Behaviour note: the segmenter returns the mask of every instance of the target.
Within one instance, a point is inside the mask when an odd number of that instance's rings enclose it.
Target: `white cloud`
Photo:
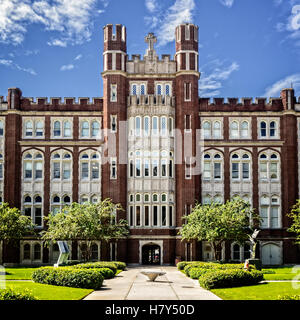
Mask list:
[[[77,55],[74,59],[76,61],[81,59],[82,58],[82,54]]]
[[[220,91],[223,87],[223,82],[229,79],[230,75],[235,71],[239,70],[239,66],[237,62],[234,62],[230,65],[226,67],[222,61],[217,59],[212,61],[205,66],[199,81],[199,92],[201,97],[211,97],[219,95]]]
[[[70,65],[65,65],[61,66],[60,71],[68,71],[74,69],[74,65],[72,64],[68,64]]]
[[[272,85],[268,87],[265,91],[264,96],[267,97],[276,97],[280,96],[280,94],[281,90],[285,88],[290,88],[292,85],[295,90],[295,91],[300,90],[300,75],[299,73],[297,74],[290,75],[276,82]]]
[[[15,63],[11,60],[4,59],[0,59],[0,65],[2,65],[10,68],[19,70],[25,72],[26,72],[32,75],[37,75],[37,73],[31,68],[26,68],[22,67]]]
[[[231,8],[233,6],[234,2],[234,0],[220,0],[221,4],[229,8]]]
[[[145,0],[145,5],[148,10],[148,11],[152,13],[156,11],[157,7],[157,0]]]
[[[59,39],[54,39],[52,40],[47,42],[48,45],[51,46],[67,47],[67,41],[63,41]]]
[[[193,23],[193,11],[195,7],[195,0],[175,0],[172,6],[169,7],[166,11],[162,11],[158,16],[157,12],[155,15],[149,17],[145,17],[145,22],[152,28],[158,28],[156,31],[158,37],[159,45],[160,47],[175,39],[175,29],[179,24],[186,23]]]
[[[0,42],[11,43],[16,45],[22,43],[26,34],[28,25],[35,23],[42,24],[46,30],[60,33],[58,38],[49,42],[50,45],[57,45],[54,43],[75,44],[79,44],[90,39],[91,35],[92,17],[98,12],[95,10],[98,0],[9,0],[0,0]],[[110,3],[106,0],[100,0],[103,6],[106,7]]]

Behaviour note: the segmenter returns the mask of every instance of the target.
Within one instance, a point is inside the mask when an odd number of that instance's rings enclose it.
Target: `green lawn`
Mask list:
[[[295,270],[294,271],[298,271],[294,273],[293,274],[293,267],[279,267],[277,268],[266,268],[262,270],[262,271],[266,270],[275,272],[275,274],[264,274],[265,281],[266,280],[293,280],[295,277],[295,280],[300,280],[300,268],[298,268]]]
[[[86,296],[94,290],[90,289],[84,289],[64,287],[48,285],[35,283],[27,281],[6,281],[6,288],[10,288],[15,289],[22,291],[22,290],[26,289],[30,290],[33,295],[39,300],[81,300]]]
[[[210,290],[215,294],[224,300],[278,300],[278,296],[289,295],[300,295],[300,289],[294,289],[291,282],[286,282],[276,283],[272,282],[272,283],[259,284],[259,285],[243,287],[231,288],[220,289],[216,289]]]
[[[8,280],[31,280],[31,276],[33,271],[37,269],[35,268],[6,268],[5,271],[6,272],[5,279]],[[1,278],[3,279],[3,275]]]

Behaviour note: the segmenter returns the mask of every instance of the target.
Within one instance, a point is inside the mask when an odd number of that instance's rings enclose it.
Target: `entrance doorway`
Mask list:
[[[160,246],[156,245],[144,245],[142,248],[142,264],[147,265],[160,265],[161,257]]]

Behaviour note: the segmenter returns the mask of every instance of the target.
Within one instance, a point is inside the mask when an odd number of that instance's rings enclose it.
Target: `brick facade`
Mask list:
[[[290,224],[286,214],[299,196],[299,160],[298,145],[300,138],[300,100],[296,99],[293,89],[282,89],[281,97],[269,99],[230,98],[226,101],[222,98],[199,98],[198,93],[198,27],[191,24],[177,26],[175,33],[176,54],[173,61],[168,54],[159,59],[154,49],[155,35],[149,34],[145,39],[149,47],[143,59],[138,55],[133,55],[131,61],[127,53],[126,27],[119,25],[108,25],[104,27],[104,44],[103,97],[90,99],[58,98],[40,98],[34,99],[23,97],[20,88],[9,88],[7,99],[0,98],[0,117],[4,122],[4,132],[0,140],[0,150],[3,155],[4,173],[0,186],[2,200],[22,210],[30,208],[33,219],[38,205],[33,201],[37,195],[42,197],[42,215],[47,216],[50,211],[59,206],[56,202],[55,196],[60,198],[60,207],[67,196],[74,202],[109,198],[121,204],[125,210],[118,213],[118,219],[128,219],[130,227],[130,237],[115,244],[95,243],[95,259],[114,259],[133,264],[140,264],[145,254],[143,247],[148,244],[160,249],[160,264],[174,264],[176,260],[208,260],[212,258],[210,244],[193,241],[189,243],[182,242],[177,233],[182,224],[182,217],[190,212],[196,201],[203,202],[218,198],[225,201],[237,194],[245,196],[260,214],[267,214],[268,225],[260,232],[258,253],[266,264],[300,263],[299,247],[294,244],[294,236],[286,231]],[[56,260],[57,248],[45,248],[38,254],[39,239],[26,238],[14,250],[3,245],[1,261],[11,263],[34,264],[49,264]],[[225,260],[243,260],[248,254],[242,246],[239,255],[231,243],[227,243],[222,251]],[[53,157],[56,152],[67,153],[71,156],[61,162],[59,179],[53,179]],[[212,166],[206,178],[203,170],[189,176],[187,172],[201,162],[206,153]],[[202,150],[196,135],[199,129],[211,131],[211,136],[205,138]],[[80,254],[77,240],[70,244],[73,259],[80,259]],[[43,163],[43,179],[35,178],[39,161]],[[220,177],[215,174],[214,158],[215,154],[220,164]],[[31,178],[26,177],[26,161],[32,163]],[[37,134],[37,123],[41,118],[43,123],[43,134]],[[97,174],[96,156],[98,151],[101,155],[101,163]],[[187,159],[196,157],[196,164],[186,164]],[[234,136],[234,122],[238,123],[238,136]],[[238,178],[234,177],[233,162],[238,171]],[[101,135],[95,136],[98,126],[103,130]],[[161,135],[155,138],[155,130],[160,130]],[[32,160],[26,160],[26,154],[32,154]],[[37,154],[42,155],[42,160],[35,160]],[[27,204],[26,196],[32,198],[32,202]],[[60,131],[55,133],[55,120]],[[32,129],[27,122],[27,117],[31,119]],[[242,134],[242,125],[249,127]],[[263,177],[265,167],[269,176]],[[150,133],[138,134],[141,129]],[[266,126],[266,137],[264,133],[263,121]],[[190,153],[183,153],[190,146]],[[171,129],[178,129],[176,135]]]

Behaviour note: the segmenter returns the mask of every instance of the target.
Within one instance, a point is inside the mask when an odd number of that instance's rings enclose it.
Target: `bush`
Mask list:
[[[210,272],[214,271],[213,269],[203,268],[195,267],[197,268],[190,268],[188,271],[189,276],[188,274],[188,276],[193,279],[199,279],[199,277],[208,272]]]
[[[29,290],[25,289],[24,291],[11,290],[13,289],[10,288],[6,289],[0,290],[0,300],[19,300],[23,301],[28,300],[37,300],[32,294]]]
[[[112,261],[117,267],[117,269],[121,270],[125,270],[126,266],[126,263],[118,261]]]
[[[100,272],[104,278],[105,279],[110,279],[114,278],[115,274],[114,273],[111,269],[107,268],[97,268],[95,269],[87,269],[90,270],[96,270]]]
[[[276,274],[276,272],[274,270],[262,269],[263,274]]]
[[[201,263],[200,261],[182,261],[178,263],[177,266],[178,270],[184,270],[184,268],[188,265],[194,264]]]
[[[32,273],[32,278],[34,282],[45,284],[60,286],[79,288],[94,289],[100,289],[102,285],[104,278],[101,272],[97,269],[93,270],[87,269],[88,270],[81,269],[77,269],[73,267],[59,267],[55,268],[51,267],[43,267],[39,268]]]
[[[114,273],[114,275],[115,275],[117,271],[117,267],[115,263],[111,262],[95,262],[93,263],[88,263],[78,264],[72,267],[72,268],[79,269],[94,269],[103,268],[107,268],[111,269]]]
[[[184,272],[185,272],[187,276],[190,276],[190,270],[193,268],[209,269],[214,270],[243,270],[244,268],[244,264],[224,264],[208,262],[198,262],[196,263],[190,264],[185,266],[184,268]],[[249,269],[250,271],[255,270],[255,267],[251,265],[250,265]]]
[[[254,285],[258,283],[264,279],[262,272],[254,270],[250,272],[242,270],[214,270],[214,272],[208,272],[204,274],[199,277],[199,282],[200,286],[206,289],[225,288]]]
[[[72,266],[82,263],[82,261],[78,260],[69,260],[64,263],[59,266]]]
[[[279,295],[277,300],[300,300],[300,295],[285,295],[283,296]]]

